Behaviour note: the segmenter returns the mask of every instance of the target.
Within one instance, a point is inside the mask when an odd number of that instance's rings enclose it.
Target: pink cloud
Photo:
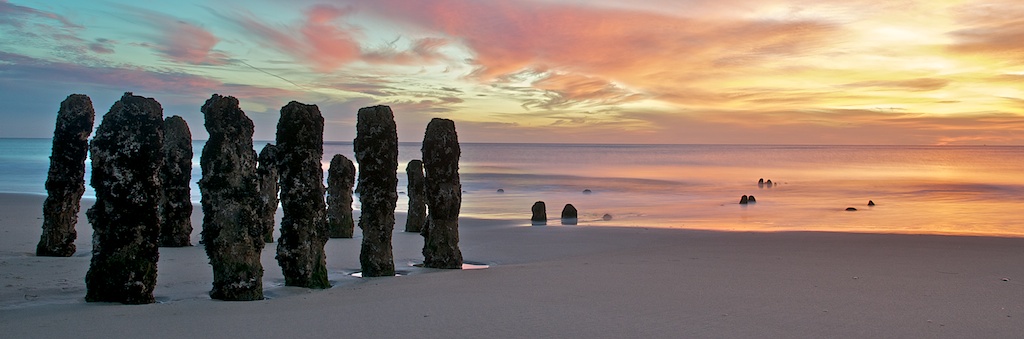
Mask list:
[[[350,11],[329,5],[315,5],[304,12],[304,19],[297,28],[289,27],[276,28],[263,23],[251,17],[244,16],[235,18],[229,18],[251,33],[255,34],[265,45],[290,55],[301,61],[309,63],[312,68],[318,71],[327,72],[335,70],[345,64],[358,59],[360,52],[360,48],[353,34],[359,30],[352,27],[343,25],[340,19],[347,15]]]
[[[41,18],[53,20],[59,22],[66,28],[82,28],[82,26],[75,23],[63,16],[50,12],[40,10],[29,7],[12,4],[5,0],[0,1],[0,24],[10,25],[19,28],[24,27],[25,21],[35,18]]]
[[[88,49],[96,53],[103,54],[111,54],[115,52],[112,46],[117,42],[109,39],[100,38],[95,40],[94,42],[88,44]]]
[[[159,50],[172,61],[183,63],[201,65],[222,65],[227,63],[227,57],[224,53],[213,51],[214,46],[220,41],[212,33],[200,27],[181,21],[177,21],[161,27],[162,33],[162,45]]]
[[[195,24],[157,12],[133,7],[126,7],[126,11],[137,13],[138,17],[142,19],[141,23],[156,29],[157,35],[150,38],[155,44],[144,44],[154,49],[168,60],[179,63],[197,65],[223,65],[229,63],[229,59],[227,55],[214,49],[220,40],[213,33]]]

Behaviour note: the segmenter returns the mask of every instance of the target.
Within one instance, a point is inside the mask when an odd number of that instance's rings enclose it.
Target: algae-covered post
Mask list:
[[[408,209],[407,218],[405,226],[405,232],[421,232],[427,219],[427,208],[424,194],[425,187],[424,179],[423,164],[421,160],[411,160],[407,165],[406,170],[408,181],[407,187],[408,201]]]
[[[353,238],[354,232],[354,224],[352,206],[353,186],[355,182],[355,166],[352,161],[343,155],[337,154],[332,158],[328,172],[327,219],[328,227],[331,238]]]
[[[176,115],[164,119],[164,152],[165,162],[161,172],[161,181],[163,188],[163,195],[161,205],[161,223],[160,246],[173,247],[191,246],[191,234],[193,230],[191,222],[191,216],[193,209],[191,201],[190,187],[193,151],[190,131],[186,121],[181,117]]]
[[[277,250],[277,260],[282,269],[286,285],[310,288],[329,288],[324,247],[329,238],[325,217],[323,174],[320,162],[323,151],[323,138],[324,120],[317,106],[292,101],[281,109],[281,115],[277,126],[278,166],[280,178],[280,197],[283,213]]]
[[[262,276],[263,272],[260,255],[264,246],[263,237],[263,226],[258,221],[258,194],[256,170],[256,156],[252,141],[254,127],[252,122],[239,107],[237,98],[215,94],[201,107],[209,137],[201,153],[202,180],[198,181],[202,196],[201,201],[204,215],[202,237],[213,271],[213,286],[210,294],[211,298],[225,300],[263,300]]]
[[[275,222],[275,216],[278,206],[279,182],[279,178],[277,162],[277,147],[273,144],[268,144],[263,147],[258,156],[257,161],[257,175],[259,183],[260,204],[259,209],[259,222],[262,226],[263,230],[263,235],[265,243],[274,243],[273,233]]]
[[[50,256],[69,257],[75,253],[76,249],[74,242],[77,237],[76,227],[81,198],[85,190],[85,163],[89,146],[88,140],[93,128],[95,113],[90,97],[82,94],[71,94],[61,103],[57,115],[48,174],[45,184],[47,196],[44,202],[42,233],[36,251],[37,256]]]
[[[392,110],[387,105],[360,108],[357,115],[357,135],[354,141],[355,158],[359,165],[357,192],[360,198],[361,210],[359,224],[363,234],[360,256],[363,277],[391,276],[395,275],[392,247],[392,234],[394,227],[394,213],[397,201],[398,140],[396,126]]]
[[[422,232],[425,239],[423,251],[425,267],[451,269],[462,268],[463,259],[459,244],[458,220],[462,199],[462,189],[458,171],[461,152],[454,121],[446,119],[434,118],[428,124],[422,146],[423,163],[425,175],[425,194],[429,212],[429,221]]]
[[[91,262],[86,277],[86,302],[119,302],[129,304],[154,303],[153,290],[156,284],[160,222],[159,208],[161,193],[160,171],[163,164],[163,115],[161,105],[153,99],[125,93],[104,116],[90,147],[92,163],[91,183],[96,193],[96,203],[86,212],[93,229],[93,245]]]

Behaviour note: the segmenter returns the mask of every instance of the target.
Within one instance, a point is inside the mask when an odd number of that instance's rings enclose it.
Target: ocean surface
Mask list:
[[[530,208],[535,201],[546,201],[550,226],[562,227],[558,218],[564,204],[573,204],[580,212],[579,226],[636,226],[741,231],[825,231],[1024,236],[1024,219],[1020,215],[1024,201],[1024,147],[958,146],[788,146],[766,145],[591,145],[569,144],[463,144],[460,166],[463,194],[462,217],[514,220],[517,224],[530,225]],[[0,191],[44,195],[51,143],[50,139],[0,139]],[[407,208],[405,164],[420,157],[419,143],[401,143],[399,151],[399,212]],[[352,143],[331,142],[324,145],[324,169],[334,154],[342,154],[354,160]],[[200,200],[197,182],[201,175],[199,158],[204,143],[198,140],[194,145],[192,197],[196,203]],[[741,195],[755,195],[757,204],[738,205]],[[758,187],[760,178],[773,181],[775,187]],[[87,183],[86,198],[95,196]],[[255,142],[257,151],[267,142]],[[612,216],[609,222],[601,218],[606,214]],[[869,199],[877,205],[867,206]]]

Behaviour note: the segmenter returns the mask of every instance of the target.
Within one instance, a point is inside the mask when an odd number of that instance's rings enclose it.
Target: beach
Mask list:
[[[248,302],[220,302],[207,297],[213,276],[202,247],[161,248],[155,305],[86,303],[84,277],[89,265],[91,229],[83,215],[90,202],[85,199],[78,226],[78,252],[71,258],[39,258],[32,254],[40,232],[42,195],[0,194],[0,325],[6,338],[39,338],[71,335],[77,338],[126,337],[172,338],[197,337],[632,337],[1018,337],[1024,330],[1024,238],[842,233],[834,232],[722,232],[639,227],[583,226],[523,226],[521,220],[460,219],[461,247],[467,262],[489,266],[472,270],[420,269],[422,238],[417,234],[395,231],[394,250],[399,277],[359,278],[349,275],[358,271],[359,231],[355,239],[332,239],[325,245],[332,289],[321,290],[286,287],[274,257],[275,243],[264,248],[262,259],[267,300]],[[193,214],[195,245],[201,228],[201,209]]]

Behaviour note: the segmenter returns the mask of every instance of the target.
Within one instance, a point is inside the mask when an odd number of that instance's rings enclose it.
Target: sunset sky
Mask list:
[[[1024,1],[866,0],[785,1],[781,0],[530,0],[508,1],[458,0],[306,0],[52,1],[0,0],[0,137],[51,137],[58,103],[73,92],[90,95],[100,116],[127,90],[160,101],[167,115],[181,115],[189,122],[195,139],[206,139],[199,106],[214,93],[238,97],[256,127],[256,139],[273,140],[279,109],[291,100],[318,105],[326,120],[325,140],[352,141],[356,112],[361,107],[385,103],[395,111],[400,141],[420,141],[430,117],[455,119],[462,142],[830,144],[1024,144]]]

